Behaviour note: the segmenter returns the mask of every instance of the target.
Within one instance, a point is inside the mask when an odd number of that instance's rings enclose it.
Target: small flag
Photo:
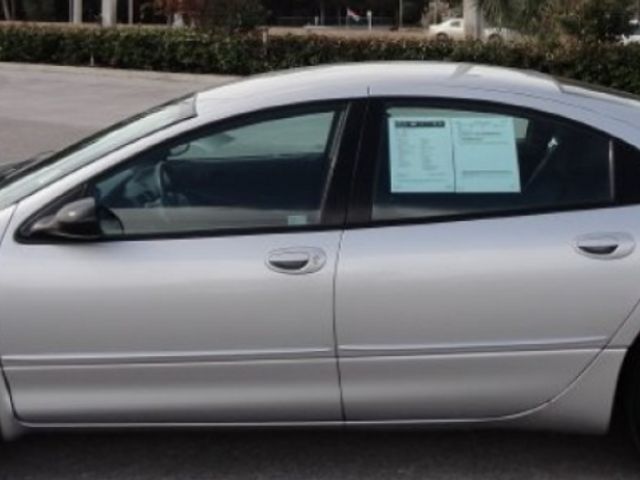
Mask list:
[[[362,17],[359,15],[353,10],[349,8],[347,8],[347,17],[357,22],[359,22],[360,21]]]

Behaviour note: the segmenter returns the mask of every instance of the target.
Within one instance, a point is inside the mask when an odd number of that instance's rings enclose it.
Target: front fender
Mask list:
[[[6,382],[3,371],[0,371],[0,429],[1,437],[7,440],[15,438],[21,434],[23,429],[15,417],[11,398],[9,388]],[[0,245],[1,243],[15,208],[13,206],[0,211]]]

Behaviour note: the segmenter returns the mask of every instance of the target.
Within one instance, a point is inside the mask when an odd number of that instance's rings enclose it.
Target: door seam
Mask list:
[[[337,326],[337,280],[339,264],[344,236],[346,232],[342,229],[339,239],[336,254],[332,285],[332,305],[333,327],[334,351],[334,356],[336,364],[336,368],[340,402],[340,408],[342,421],[346,423],[346,412],[344,398],[340,360]]]

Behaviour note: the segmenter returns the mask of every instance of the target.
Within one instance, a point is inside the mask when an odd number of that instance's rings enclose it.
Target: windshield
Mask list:
[[[24,162],[5,176],[0,176],[0,210],[26,197],[102,157],[164,128],[196,116],[195,97],[189,96],[152,109],[115,125],[59,152],[42,159]]]

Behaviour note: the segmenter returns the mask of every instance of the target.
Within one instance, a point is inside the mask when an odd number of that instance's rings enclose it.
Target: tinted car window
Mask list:
[[[379,149],[372,220],[384,220],[465,216],[488,213],[536,211],[563,209],[593,205],[605,205],[613,203],[615,194],[610,141],[607,137],[587,128],[545,117],[524,115],[505,115],[491,111],[389,106],[386,110]]]
[[[112,235],[138,235],[282,227],[297,228],[321,223],[324,201],[329,183],[337,126],[342,110],[336,106],[317,110],[299,109],[248,120],[221,128],[213,127],[152,150],[136,158],[97,181],[92,188],[99,207],[111,212],[102,228]]]

